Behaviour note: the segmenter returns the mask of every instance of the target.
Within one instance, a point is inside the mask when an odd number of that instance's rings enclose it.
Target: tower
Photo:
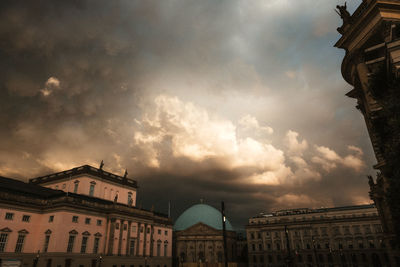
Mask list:
[[[339,14],[343,20],[343,25],[337,29],[342,35],[334,46],[345,49],[346,53],[341,66],[342,77],[354,87],[346,95],[357,100],[357,108],[363,114],[377,161],[374,167],[378,172],[376,179],[369,175],[370,197],[375,203],[381,218],[386,241],[391,248],[399,247],[400,233],[400,0],[364,0],[351,16],[344,6],[337,6]]]

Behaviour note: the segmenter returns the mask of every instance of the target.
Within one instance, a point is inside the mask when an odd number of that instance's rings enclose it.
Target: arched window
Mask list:
[[[128,199],[127,203],[128,205],[132,205],[133,203],[132,192],[128,192]]]

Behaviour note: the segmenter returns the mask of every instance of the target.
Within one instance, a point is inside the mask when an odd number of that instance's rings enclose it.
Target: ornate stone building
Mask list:
[[[205,204],[197,204],[184,211],[176,221],[174,225],[174,234],[173,238],[174,250],[174,266],[188,266],[194,263],[198,263],[215,264],[224,262],[223,234],[222,231],[222,215],[217,209]],[[236,259],[236,235],[229,221],[226,219],[227,248],[228,262],[234,262]]]
[[[3,266],[12,263],[16,266],[55,267],[97,267],[101,266],[120,267],[170,267],[172,263],[172,221],[165,215],[135,207],[137,184],[134,180],[107,172],[90,166],[86,165],[73,169],[32,179],[28,183],[8,178],[0,177],[0,256]]]
[[[375,167],[378,171],[376,180],[369,176],[370,196],[374,201],[379,212],[386,238],[394,249],[399,246],[400,234],[400,179],[400,121],[399,117],[400,111],[400,80],[399,76],[400,64],[400,0],[364,0],[352,15],[348,13],[345,6],[338,6],[344,24],[337,30],[343,35],[334,46],[345,49],[346,53],[342,63],[341,69],[344,79],[354,87],[346,96],[357,99],[357,108],[363,114],[377,160]]]
[[[387,245],[383,238],[382,228],[376,208],[372,205],[314,209],[296,209],[279,211],[268,214],[261,214],[250,219],[247,228],[248,251],[249,257],[249,267],[301,266],[357,266],[361,267],[374,266],[400,266],[400,255],[396,258],[387,252]]]

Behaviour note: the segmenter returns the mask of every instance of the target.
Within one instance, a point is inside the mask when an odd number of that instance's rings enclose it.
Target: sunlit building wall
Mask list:
[[[7,178],[0,177],[0,259],[4,262],[12,260],[20,261],[22,266],[66,266],[103,266],[170,267],[172,250],[172,221],[165,215],[135,207],[137,186],[136,181],[106,172],[102,170],[85,165],[71,170],[32,179],[27,183]]]

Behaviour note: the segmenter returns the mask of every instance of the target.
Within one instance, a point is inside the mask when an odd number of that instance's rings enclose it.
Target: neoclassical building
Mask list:
[[[211,206],[204,204],[196,204],[187,209],[179,216],[174,225],[174,232],[173,239],[174,249],[173,247],[174,266],[188,266],[194,263],[212,264],[223,263],[224,259],[223,234],[222,216],[220,211]],[[236,261],[236,234],[228,219],[226,222],[227,252],[228,263]]]
[[[142,209],[136,207],[137,182],[131,179],[110,173],[100,168],[85,165],[65,171],[31,179],[28,183],[0,176],[0,258],[3,264],[17,262],[20,266],[73,267],[91,267],[100,266],[123,267],[170,267],[172,251],[172,221],[165,215],[155,212]]]
[[[250,219],[247,227],[247,233],[249,260],[249,267],[260,267],[297,266],[301,267],[324,266],[357,266],[361,267],[400,266],[400,255],[394,256],[388,252],[389,245],[385,240],[377,210],[374,205],[361,205],[359,206],[351,206],[331,208],[309,209],[298,209],[284,210],[271,213],[260,214]]]
[[[357,100],[357,108],[364,117],[376,158],[377,162],[374,167],[378,172],[376,178],[369,176],[370,196],[374,201],[379,212],[386,239],[390,242],[394,254],[400,253],[400,197],[400,138],[400,120],[399,116],[400,110],[400,0],[363,0],[353,14],[350,15],[345,6],[338,6],[338,12],[343,20],[343,25],[337,29],[342,34],[335,46],[346,51],[341,67],[342,76],[353,88],[346,95]]]

